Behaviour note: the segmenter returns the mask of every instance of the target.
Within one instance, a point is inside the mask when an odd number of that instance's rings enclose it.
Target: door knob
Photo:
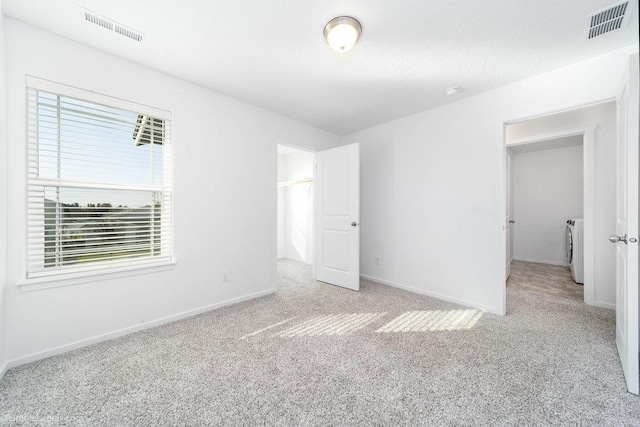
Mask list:
[[[625,235],[621,237],[616,235],[610,235],[609,237],[609,241],[612,243],[625,242],[623,243],[627,244],[627,234],[625,234]]]
[[[353,221],[352,223],[351,221],[351,226],[354,227],[355,227],[359,224],[357,222]]]
[[[517,221],[513,220],[509,220],[510,225],[511,224],[513,224]]]

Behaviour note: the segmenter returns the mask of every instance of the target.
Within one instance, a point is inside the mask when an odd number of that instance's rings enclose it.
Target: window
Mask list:
[[[145,265],[172,260],[172,163],[169,113],[52,83],[37,85],[40,80],[32,79],[27,90],[28,105],[27,278],[72,272],[101,270],[107,268]]]

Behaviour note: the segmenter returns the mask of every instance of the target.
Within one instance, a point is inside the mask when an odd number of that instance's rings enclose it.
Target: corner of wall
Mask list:
[[[0,167],[0,380],[3,378],[6,371],[5,326],[5,315],[6,311],[5,307],[6,271],[6,257],[7,205],[7,153],[6,134],[7,130],[6,123],[6,72],[5,42],[5,19],[2,10],[2,0],[0,0],[0,161],[2,164]]]

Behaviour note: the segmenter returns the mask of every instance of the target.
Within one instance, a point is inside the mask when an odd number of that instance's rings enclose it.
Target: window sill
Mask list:
[[[173,260],[143,265],[98,269],[84,272],[64,273],[34,278],[25,279],[17,283],[22,292],[27,292],[79,284],[114,279],[118,278],[158,272],[170,270],[174,268],[176,262]]]

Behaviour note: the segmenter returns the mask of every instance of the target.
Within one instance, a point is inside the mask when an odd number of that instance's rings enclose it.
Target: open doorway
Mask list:
[[[304,279],[313,279],[314,247],[314,177],[315,153],[283,145],[278,145],[277,171],[277,269],[279,278],[283,276],[291,278]],[[285,283],[301,283],[301,280],[285,281]],[[282,280],[277,281],[282,284]]]
[[[276,145],[276,170],[274,174],[274,204],[273,251],[274,259],[273,282],[275,291],[282,290],[281,283],[321,282],[357,291],[360,285],[359,256],[360,227],[359,212],[360,189],[359,178],[359,143],[354,143],[321,151],[313,152],[285,145]]]
[[[546,140],[507,146],[510,191],[508,195],[510,212],[508,233],[511,263],[514,271],[513,276],[509,275],[508,284],[578,301],[584,301],[584,171],[583,167],[584,153],[583,134]]]
[[[505,162],[507,198],[506,238],[507,258],[507,287],[525,287],[563,298],[577,299],[588,304],[615,309],[615,254],[608,241],[608,236],[615,228],[616,110],[614,101],[529,119],[505,123]]]

